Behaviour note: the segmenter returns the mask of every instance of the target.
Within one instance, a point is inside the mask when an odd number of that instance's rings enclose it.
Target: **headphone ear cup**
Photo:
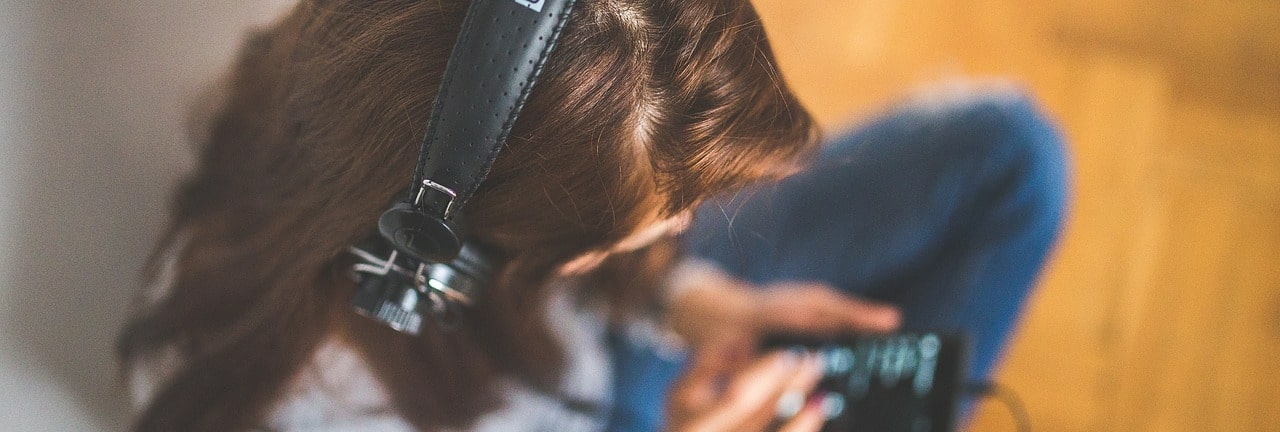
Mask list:
[[[419,260],[440,263],[447,263],[457,257],[462,246],[465,233],[462,216],[459,212],[447,221],[426,213],[407,203],[397,203],[381,215],[378,225],[381,235],[403,252],[408,254]]]

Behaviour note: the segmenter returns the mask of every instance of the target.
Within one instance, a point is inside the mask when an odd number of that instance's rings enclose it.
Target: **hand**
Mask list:
[[[763,287],[756,287],[711,268],[704,268],[695,275],[686,277],[686,283],[671,300],[669,317],[672,328],[694,348],[728,339],[755,341],[762,334],[772,332],[829,335],[845,332],[882,333],[894,331],[900,326],[901,316],[895,307],[860,299],[840,292],[826,284],[814,282],[785,282]]]
[[[703,432],[742,431],[749,432],[766,430],[774,420],[780,398],[787,393],[809,394],[821,379],[823,366],[817,356],[792,352],[776,352],[750,362],[742,361],[753,350],[742,341],[726,342],[715,345],[706,346],[696,352],[689,368],[671,390],[668,400],[668,432]],[[819,404],[810,402],[797,414],[776,430],[780,432],[815,432],[823,426],[825,419]]]

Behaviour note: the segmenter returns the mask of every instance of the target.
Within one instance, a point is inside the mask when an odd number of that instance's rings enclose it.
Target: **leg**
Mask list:
[[[1058,134],[1031,102],[1017,94],[1006,92],[967,98],[947,104],[911,104],[828,144],[809,171],[702,207],[688,240],[690,253],[718,262],[725,270],[757,283],[785,280],[821,280],[855,294],[896,304],[903,309],[907,329],[966,330],[976,343],[970,377],[985,378],[993,366],[1060,225],[1065,197],[1065,159]],[[679,374],[680,362],[662,359],[625,340],[616,349],[619,417],[631,423],[613,430],[654,430],[661,425],[662,390]]]
[[[909,329],[955,329],[970,332],[975,345],[971,377],[984,378],[989,374],[1060,226],[1065,199],[1065,160],[1059,136],[1031,102],[1015,93],[998,93],[936,107],[908,106],[828,145],[809,171],[703,209],[690,237],[690,252],[710,259],[743,278],[758,283],[782,280],[821,280],[851,293],[896,304],[904,311],[904,325]]]

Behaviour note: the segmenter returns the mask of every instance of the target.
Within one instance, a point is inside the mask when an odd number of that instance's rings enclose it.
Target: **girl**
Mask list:
[[[715,194],[794,172],[816,141],[815,125],[781,80],[756,12],[742,0],[580,0],[492,171],[467,206],[472,235],[498,256],[494,280],[455,329],[427,324],[419,336],[409,337],[352,313],[349,247],[372,233],[378,216],[408,179],[433,99],[468,2],[461,0],[302,0],[288,15],[250,37],[198,137],[203,150],[198,169],[176,194],[171,225],[152,260],[152,280],[120,343],[140,412],[137,431],[352,430],[600,430],[607,426],[614,401],[607,338],[670,298],[664,287],[694,287],[713,300],[684,321],[684,332],[702,353],[672,392],[668,428],[675,430],[759,430],[771,421],[779,394],[812,388],[820,367],[814,359],[779,353],[754,360],[724,336],[755,331],[756,297],[718,288],[728,279],[709,271],[670,272],[679,254],[670,237],[685,226],[695,206]],[[892,310],[821,293],[807,302],[782,304],[813,319],[775,325],[819,330],[855,327],[886,330],[897,324]],[[782,428],[816,431],[822,420],[812,406]]]

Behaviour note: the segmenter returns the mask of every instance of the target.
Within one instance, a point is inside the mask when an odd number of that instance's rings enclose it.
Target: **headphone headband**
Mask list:
[[[381,216],[377,225],[381,234],[350,250],[358,260],[352,269],[359,285],[351,300],[356,311],[406,333],[417,334],[425,311],[445,323],[456,320],[462,306],[470,305],[489,280],[493,267],[482,245],[469,241],[461,209],[487,175],[521,111],[570,14],[575,0],[471,0],[444,74],[421,147],[409,192]]]
[[[395,204],[379,221],[380,232],[401,250],[419,259],[438,262],[454,259],[465,240],[465,227],[459,212],[484,179],[505,142],[568,18],[575,0],[472,0],[447,65],[422,144],[409,193],[405,202]]]
[[[483,180],[504,143],[559,36],[575,0],[472,0],[448,63],[421,148],[412,186],[417,191],[414,198],[422,197],[422,208],[446,219],[463,206]]]

